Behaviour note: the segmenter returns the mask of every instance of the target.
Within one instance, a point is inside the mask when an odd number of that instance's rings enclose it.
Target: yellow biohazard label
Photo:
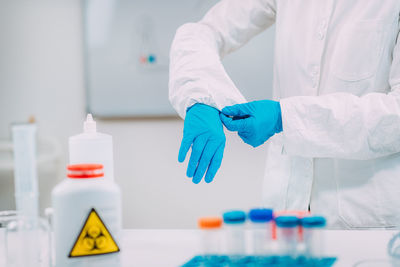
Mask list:
[[[83,226],[81,231],[74,244],[69,254],[69,257],[78,257],[98,255],[119,252],[120,250],[117,244],[110,233],[98,214],[94,208],[92,208]]]

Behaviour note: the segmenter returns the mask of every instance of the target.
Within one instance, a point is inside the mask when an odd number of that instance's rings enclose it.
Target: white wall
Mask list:
[[[80,130],[80,121],[84,114],[85,95],[84,90],[81,27],[81,18],[79,1],[44,1],[0,0],[0,138],[9,139],[9,123],[26,121],[29,116],[34,115],[37,121],[39,135],[56,137],[65,152],[67,137]],[[13,207],[13,196],[12,171],[0,171],[0,209]],[[42,206],[48,206],[50,198],[49,192],[61,177],[59,173],[52,172],[48,173],[41,168],[40,177],[40,183]],[[66,158],[64,152],[60,166],[65,166]]]
[[[85,113],[85,95],[83,65],[82,26],[80,0],[39,1],[0,0],[0,138],[9,139],[9,123],[17,121],[23,121],[33,114],[38,121],[39,135],[54,136],[62,145],[63,153],[58,175],[41,174],[40,178],[43,206],[49,205],[50,188],[62,178],[67,157],[67,137],[80,132]],[[240,139],[233,134],[227,133],[227,144],[223,164],[213,183],[195,185],[185,176],[186,164],[178,164],[177,155],[182,132],[183,121],[178,120],[115,120],[99,121],[98,129],[114,136],[115,170],[116,180],[122,188],[124,228],[180,228],[195,227],[197,218],[203,215],[217,215],[224,210],[233,208],[246,209],[261,204],[261,191],[265,154],[265,147],[254,149],[242,143]],[[0,171],[0,208],[12,207],[12,173]]]

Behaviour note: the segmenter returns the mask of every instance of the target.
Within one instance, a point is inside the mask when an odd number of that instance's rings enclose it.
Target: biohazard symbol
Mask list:
[[[98,255],[119,252],[120,250],[117,244],[111,235],[107,228],[94,208],[92,208],[83,226],[81,231],[76,240],[69,254],[69,257],[78,257]]]

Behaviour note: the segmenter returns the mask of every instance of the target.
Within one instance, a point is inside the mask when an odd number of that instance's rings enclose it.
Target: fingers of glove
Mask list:
[[[222,162],[223,154],[225,145],[224,143],[219,146],[212,159],[206,174],[205,178],[205,182],[208,183],[212,182],[215,176],[215,175],[220,167]]]
[[[221,113],[220,116],[220,118],[223,123],[228,130],[233,131],[238,131],[242,130],[245,126],[245,120],[247,119],[233,120],[233,119],[228,117]]]
[[[193,178],[193,183],[197,184],[198,183],[200,182],[210,164],[211,161],[214,155],[220,144],[219,142],[208,141],[204,149],[202,154],[198,165],[194,175]]]
[[[182,139],[180,147],[178,156],[178,160],[179,162],[183,162],[185,160],[187,153],[189,150],[193,142],[194,137],[187,137],[189,136],[184,134],[183,139]]]
[[[226,115],[233,116],[241,116],[250,115],[248,111],[247,104],[235,104],[237,105],[229,106],[228,106],[222,109],[222,113]]]
[[[196,137],[193,143],[192,150],[187,170],[187,176],[192,178],[194,174],[198,164],[199,160],[207,142],[207,138],[205,135],[201,135],[197,137]]]

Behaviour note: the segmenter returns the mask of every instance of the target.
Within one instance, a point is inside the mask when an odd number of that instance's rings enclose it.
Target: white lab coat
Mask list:
[[[243,0],[223,0],[213,7],[200,22],[185,24],[178,29],[171,50],[169,96],[172,104],[183,119],[187,107],[199,102],[221,109],[225,106],[245,102],[244,98],[226,73],[221,62],[222,57],[245,44],[248,40],[274,23],[276,25],[273,93],[275,99],[281,101],[283,132],[273,137],[266,143],[269,147],[265,173],[264,204],[278,210],[306,210],[310,204],[311,212],[325,215],[331,228],[349,228],[394,227],[400,224],[400,40],[398,43],[400,4],[399,0]]]

